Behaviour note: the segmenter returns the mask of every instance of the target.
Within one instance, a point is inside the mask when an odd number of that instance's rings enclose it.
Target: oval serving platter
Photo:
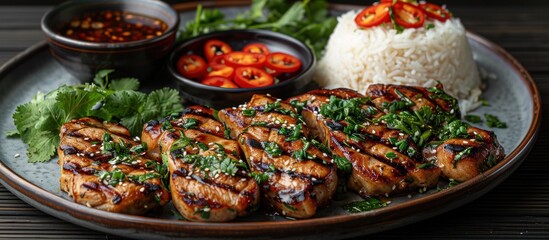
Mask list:
[[[6,132],[15,128],[11,116],[17,105],[29,101],[38,92],[48,92],[63,84],[76,84],[77,80],[71,77],[50,55],[46,43],[40,43],[19,54],[0,69],[0,107],[6,114],[0,115],[0,182],[14,194],[33,206],[51,215],[88,228],[127,237],[160,239],[174,237],[213,238],[225,237],[240,238],[344,238],[382,231],[422,220],[456,208],[477,198],[491,190],[511,174],[526,157],[535,142],[541,118],[541,103],[539,93],[533,80],[524,68],[505,50],[475,34],[467,33],[478,66],[490,74],[486,80],[488,87],[482,97],[490,102],[491,106],[478,109],[473,114],[481,115],[485,113],[495,114],[509,125],[508,129],[494,129],[507,154],[506,158],[487,172],[457,186],[440,190],[431,190],[422,194],[416,193],[409,196],[398,196],[390,199],[392,203],[387,207],[363,213],[349,214],[340,207],[346,203],[360,199],[356,194],[347,193],[343,200],[335,201],[328,207],[320,210],[314,218],[294,221],[270,214],[257,213],[234,222],[224,223],[202,223],[179,221],[171,214],[172,206],[167,206],[161,214],[143,217],[105,212],[89,208],[75,203],[59,190],[60,171],[55,159],[47,163],[29,164],[25,155],[26,145],[19,139],[6,137]],[[181,16],[182,21],[193,18],[195,3],[186,3],[174,6],[177,10],[184,11]],[[235,5],[243,5],[243,1],[226,1],[233,6],[222,9],[228,16],[243,10]],[[332,5],[331,9],[335,13],[357,8],[356,6]],[[214,6],[215,2],[201,2],[205,6]]]

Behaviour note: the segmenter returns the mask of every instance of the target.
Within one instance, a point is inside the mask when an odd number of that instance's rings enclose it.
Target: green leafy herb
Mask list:
[[[131,181],[136,182],[140,184],[141,184],[150,179],[158,178],[162,177],[157,173],[145,173],[147,174],[133,175],[129,175],[128,177]]]
[[[431,163],[424,163],[419,166],[418,167],[419,169],[423,169],[432,167],[435,165]]]
[[[457,154],[454,156],[454,161],[453,168],[455,168],[457,163],[465,156],[471,154],[472,147],[467,147],[467,148],[462,151],[461,151]]]
[[[405,29],[404,27],[400,26],[396,20],[394,12],[392,7],[389,7],[388,10],[389,10],[389,14],[391,22],[392,23],[394,28],[397,32],[398,34],[402,33]]]
[[[110,172],[103,170],[95,174],[99,177],[99,179],[109,185],[113,186],[113,187],[126,180],[126,176],[124,172],[123,172],[118,168],[111,172]]]
[[[311,144],[310,142],[306,141],[304,141],[305,143],[302,149],[297,150],[292,153],[292,157],[294,157],[298,160],[300,161],[308,159],[313,159],[314,157],[307,152]]]
[[[396,153],[394,152],[388,152],[385,154],[385,158],[386,157],[389,159],[394,159],[398,157]]]
[[[334,161],[336,164],[338,168],[338,169],[347,174],[350,174],[352,170],[352,165],[348,159],[343,157],[337,156],[334,155]]]
[[[388,204],[381,201],[375,198],[370,198],[363,201],[358,201],[352,202],[343,206],[344,209],[352,213],[358,213],[362,212],[369,211],[387,206]]]
[[[257,183],[261,184],[263,182],[268,181],[269,177],[270,176],[266,173],[253,172],[252,171],[251,176]]]
[[[486,114],[484,115],[486,119],[486,123],[488,127],[499,128],[507,128],[507,124],[506,123],[499,120],[498,117],[495,116],[490,114]]]
[[[263,142],[261,143],[266,153],[271,157],[278,157],[282,155],[282,150],[279,145],[275,142]]]
[[[482,121],[481,117],[477,115],[476,115],[468,114],[470,115],[465,115],[464,118],[466,121],[473,123],[481,123]]]
[[[185,120],[185,124],[184,122],[183,127],[186,129],[196,128],[197,127],[199,123],[197,119],[193,118],[188,118]]]
[[[242,111],[242,114],[247,117],[254,117],[256,113],[257,112],[253,109],[246,109]]]
[[[435,25],[433,23],[429,23],[425,28],[428,30],[435,28]]]

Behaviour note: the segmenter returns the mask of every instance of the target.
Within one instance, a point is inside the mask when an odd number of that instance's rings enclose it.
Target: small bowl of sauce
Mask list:
[[[83,0],[66,2],[46,13],[42,20],[42,28],[47,38],[52,55],[69,72],[83,82],[90,82],[97,71],[103,69],[115,69],[118,76],[127,76],[136,77],[143,81],[154,78],[160,67],[163,66],[168,54],[173,48],[179,23],[179,16],[171,7],[161,1],[149,0]]]

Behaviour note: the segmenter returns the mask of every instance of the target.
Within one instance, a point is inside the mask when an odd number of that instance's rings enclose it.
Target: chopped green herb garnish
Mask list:
[[[157,173],[145,173],[147,174],[133,175],[129,175],[128,177],[131,181],[136,182],[140,184],[144,183],[147,180],[156,178],[160,178],[161,176]]]
[[[284,206],[288,209],[294,211],[298,210],[294,207],[290,205],[285,203]]]
[[[183,123],[183,128],[188,129],[195,128],[197,127],[199,123],[197,119],[193,118],[187,118],[185,121],[184,125]]]
[[[388,204],[381,201],[375,198],[370,198],[365,200],[352,202],[343,206],[344,209],[352,213],[358,213],[362,212],[369,211],[387,206]]]
[[[429,23],[425,28],[428,30],[432,29],[436,26],[432,23]]]
[[[307,102],[308,101],[303,101],[301,102],[297,100],[293,100],[290,102],[291,106],[293,106],[295,108],[296,112],[300,113],[305,106],[306,106]]]
[[[247,117],[254,117],[256,113],[257,112],[253,109],[246,109],[242,111],[242,114]]]
[[[484,115],[486,119],[486,123],[488,127],[499,128],[507,128],[507,124],[506,123],[499,120],[498,117],[495,116],[490,114],[486,114]]]
[[[294,151],[292,154],[292,156],[296,158],[297,160],[301,161],[307,159],[313,159],[313,155],[312,157],[307,151],[311,144],[310,142],[306,141],[303,142],[305,143],[302,149]]]
[[[431,163],[424,163],[419,166],[417,167],[420,169],[430,168],[431,167],[435,165]]]
[[[454,156],[454,162],[453,167],[455,168],[457,163],[465,156],[471,154],[471,151],[473,147],[467,147],[467,148],[460,152]]]
[[[352,165],[349,160],[343,157],[337,156],[334,155],[333,159],[336,164],[338,168],[338,169],[347,174],[350,174],[352,170]]]
[[[166,120],[162,122],[161,126],[162,130],[169,130],[173,129],[173,127],[171,121],[167,119],[164,119]]]
[[[268,181],[269,177],[270,176],[266,173],[253,172],[250,174],[253,179],[259,184],[261,184],[263,182]]]
[[[209,149],[207,145],[201,142],[196,142],[196,144],[201,150],[205,151]]]
[[[385,154],[385,158],[386,157],[390,159],[394,159],[398,157],[396,153],[394,152],[388,152]]]
[[[476,115],[468,114],[470,115],[465,115],[464,118],[466,121],[473,123],[480,123],[482,122],[482,118],[480,116]]]
[[[265,152],[271,157],[278,157],[282,155],[282,150],[279,145],[275,142],[262,142],[262,147],[263,147]]]

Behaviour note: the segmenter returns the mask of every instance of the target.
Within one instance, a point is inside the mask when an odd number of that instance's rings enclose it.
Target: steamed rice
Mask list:
[[[435,21],[426,23],[426,26],[432,23],[434,28],[405,29],[402,33],[398,33],[388,25],[365,29],[359,29],[353,21],[358,12],[352,11],[338,17],[338,24],[328,42],[325,55],[318,65],[314,79],[322,86],[328,88],[349,88],[364,93],[369,85],[375,83],[411,85],[426,87],[433,87],[439,82],[443,84],[445,92],[459,99],[461,111],[468,111],[478,106],[478,100],[481,93],[481,82],[478,70],[465,34],[465,30],[459,19],[450,19],[445,22]]]

